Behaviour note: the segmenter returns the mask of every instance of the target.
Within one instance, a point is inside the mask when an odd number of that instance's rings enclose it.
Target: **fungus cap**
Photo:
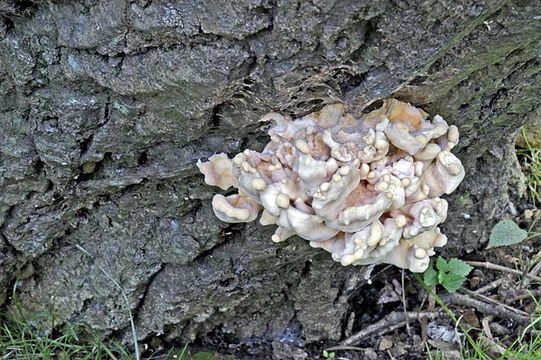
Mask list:
[[[227,222],[247,222],[255,220],[261,207],[263,211],[259,221],[263,225],[278,225],[271,241],[280,242],[296,234],[309,242],[312,247],[321,248],[331,253],[333,259],[344,265],[388,263],[417,272],[423,272],[427,267],[434,248],[444,246],[448,240],[438,227],[447,217],[448,203],[439,196],[453,192],[464,178],[465,172],[460,160],[449,151],[458,143],[459,135],[457,126],[450,126],[438,115],[431,118],[426,112],[394,99],[388,99],[382,107],[357,119],[346,113],[343,104],[327,105],[319,111],[295,120],[277,113],[268,113],[260,120],[275,122],[268,132],[272,139],[261,153],[246,149],[231,160],[224,154],[212,155],[207,162],[197,164],[207,184],[217,186],[225,190],[231,187],[239,189],[239,194],[229,196],[215,195],[212,204],[217,218]]]

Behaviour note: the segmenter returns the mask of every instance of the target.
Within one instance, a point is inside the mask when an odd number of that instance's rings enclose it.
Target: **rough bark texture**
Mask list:
[[[82,321],[106,333],[129,334],[127,305],[133,311],[140,339],[158,335],[185,341],[204,336],[249,344],[262,340],[274,344],[275,356],[290,357],[281,344],[340,339],[343,333],[348,302],[360,280],[359,268],[344,268],[298,238],[276,246],[269,239],[273,229],[255,224],[230,226],[215,219],[210,208],[211,192],[195,169],[195,160],[222,151],[234,154],[246,148],[261,148],[268,140],[258,118],[270,110],[299,115],[343,99],[351,112],[367,111],[391,95],[438,114],[459,127],[463,138],[457,152],[468,172],[459,192],[449,198],[452,210],[444,230],[451,240],[445,252],[455,255],[481,247],[493,222],[507,213],[512,197],[521,191],[513,147],[514,133],[537,109],[541,87],[541,4],[535,1],[441,0],[432,2],[399,0],[334,1],[216,0],[146,0],[26,1],[4,0],[0,4],[0,288],[5,299],[19,273],[18,298],[35,312],[46,312],[53,308],[59,320]],[[121,285],[130,303],[126,305],[121,293],[103,270]]]

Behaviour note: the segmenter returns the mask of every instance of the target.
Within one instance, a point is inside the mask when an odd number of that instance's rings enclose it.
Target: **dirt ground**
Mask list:
[[[463,257],[463,260],[475,266],[463,285],[456,293],[450,294],[439,286],[434,289],[453,315],[454,319],[430,296],[421,284],[422,277],[388,265],[379,265],[372,270],[369,280],[357,288],[349,303],[350,310],[343,319],[344,324],[341,342],[319,342],[307,344],[300,340],[302,333],[300,328],[273,342],[253,340],[239,344],[220,334],[213,334],[194,343],[193,349],[220,349],[221,355],[215,354],[215,359],[323,359],[373,360],[394,359],[412,360],[429,358],[428,348],[436,359],[463,359],[467,354],[464,349],[472,348],[464,334],[464,330],[483,347],[490,358],[498,358],[522,334],[526,334],[524,341],[528,341],[531,334],[526,329],[539,311],[539,298],[541,294],[541,244],[538,237],[534,237],[521,244],[488,250],[481,248]],[[523,228],[533,233],[541,229],[541,212],[525,200],[516,210],[517,215],[514,220]],[[181,344],[160,344],[161,349]],[[365,278],[367,269],[358,268]],[[149,347],[149,352],[157,350]]]

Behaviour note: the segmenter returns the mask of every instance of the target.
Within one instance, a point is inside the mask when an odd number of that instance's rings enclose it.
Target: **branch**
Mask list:
[[[531,279],[541,283],[541,277],[527,273],[524,273],[518,270],[513,269],[500,265],[495,264],[488,262],[467,261],[465,262],[473,266],[479,267],[483,267],[487,269],[496,270],[504,272],[506,272],[518,275],[525,276]]]
[[[384,333],[406,325],[407,322],[412,320],[431,319],[431,320],[442,316],[442,313],[438,312],[393,312],[384,318],[376,323],[368,326],[359,332],[349,337],[340,343],[341,346],[349,346],[358,343],[365,338],[375,333]]]
[[[509,310],[502,306],[498,305],[489,304],[478,300],[473,299],[465,295],[457,293],[448,293],[441,296],[442,301],[445,303],[462,306],[470,307],[474,308],[480,312],[486,314],[494,315],[500,318],[509,318],[522,325],[526,325],[530,323],[530,317],[519,314]]]

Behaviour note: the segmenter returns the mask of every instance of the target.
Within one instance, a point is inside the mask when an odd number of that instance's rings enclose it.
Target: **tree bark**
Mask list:
[[[58,321],[82,321],[107,334],[129,334],[128,306],[133,312],[140,340],[159,335],[185,342],[206,336],[216,343],[304,343],[341,338],[351,297],[362,280],[359,269],[333,263],[328,255],[297,238],[278,245],[271,242],[272,226],[224,224],[214,217],[209,203],[215,189],[206,186],[195,168],[196,160],[223,151],[232,155],[246,148],[260,149],[269,139],[257,120],[265,112],[276,111],[297,116],[320,109],[323,104],[344,101],[350,112],[359,114],[379,106],[383,98],[394,97],[441,116],[460,129],[461,141],[455,152],[465,165],[467,176],[457,192],[448,198],[451,210],[443,231],[451,239],[444,253],[457,256],[484,247],[491,225],[510,211],[513,200],[521,194],[520,176],[513,148],[515,131],[538,109],[541,80],[541,4],[535,1],[445,0],[431,2],[398,0],[349,1],[199,0],[156,0],[0,1],[0,287],[5,300],[16,282],[18,299],[36,313],[54,310]],[[129,305],[101,268],[120,284],[129,301]]]

